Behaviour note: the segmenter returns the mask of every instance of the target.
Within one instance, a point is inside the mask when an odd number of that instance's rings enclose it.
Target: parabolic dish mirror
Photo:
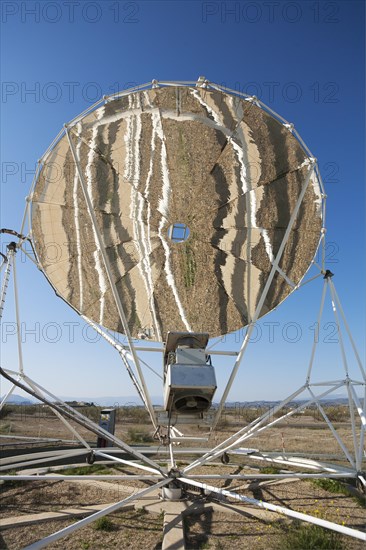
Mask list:
[[[40,267],[57,293],[81,314],[113,331],[123,331],[93,223],[80,182],[83,178],[103,241],[115,286],[123,306],[132,336],[163,341],[168,330],[206,332],[212,337],[234,331],[248,324],[253,316],[300,194],[309,173],[309,155],[289,128],[255,101],[218,90],[192,86],[172,85],[130,92],[108,99],[98,108],[74,120],[43,157],[32,196],[32,238]],[[259,316],[266,314],[287,297],[304,276],[317,250],[322,226],[321,196],[317,174],[313,172]]]

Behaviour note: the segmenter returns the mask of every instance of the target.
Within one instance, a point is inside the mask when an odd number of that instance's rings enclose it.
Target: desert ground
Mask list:
[[[188,491],[183,498],[188,507],[193,503],[196,512],[183,514],[184,533],[186,549],[264,549],[289,550],[319,548],[361,550],[363,543],[356,539],[302,523],[282,515],[260,510],[255,505],[241,504],[230,499],[203,496],[200,491]],[[353,486],[341,481],[289,480],[263,480],[255,477],[249,480],[211,480],[207,483],[234,491],[239,494],[283,506],[359,530],[365,530],[365,499]],[[7,481],[1,485],[1,513],[3,520],[36,514],[114,503],[149,485],[148,481],[120,481],[103,479],[103,481]],[[119,511],[107,516],[107,522],[99,520],[52,544],[48,548],[69,549],[105,549],[109,548],[156,549],[162,548],[164,517],[164,500],[156,507],[153,502],[159,502],[159,493],[154,493]],[[246,440],[244,446],[270,452],[278,451],[339,464],[346,464],[339,446],[326,424],[316,411],[292,417],[263,432],[260,436]],[[78,444],[75,437],[46,407],[36,405],[31,408],[9,405],[0,418],[1,448],[3,456],[15,453],[35,452],[40,449]],[[9,526],[0,530],[0,549],[20,549],[81,519],[71,514],[62,518],[29,525]],[[120,407],[117,412],[116,435],[131,445],[157,447],[143,409],[136,407]],[[282,472],[283,466],[259,462],[244,456],[231,455],[228,465],[216,460],[212,464],[194,469],[195,474],[270,474]],[[114,475],[134,473],[135,469],[128,466],[95,462],[91,467],[85,463],[85,456],[77,457],[75,467],[53,463],[43,465],[43,473]],[[208,441],[199,442],[202,447],[208,448],[230,436],[262,411],[226,410],[216,435]],[[330,410],[337,432],[351,451],[353,443],[349,418],[340,406]],[[84,407],[82,412],[97,421],[100,411],[97,407]],[[191,461],[190,455],[177,455],[177,467],[181,469]],[[83,429],[77,429],[88,442],[95,444],[96,436]],[[190,434],[203,436],[207,429],[189,425]],[[167,455],[156,453],[155,459],[162,465],[167,465]],[[3,474],[15,474],[15,470],[5,470]]]

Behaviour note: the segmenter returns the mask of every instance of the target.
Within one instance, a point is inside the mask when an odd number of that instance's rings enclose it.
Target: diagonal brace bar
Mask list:
[[[201,483],[187,478],[177,478],[182,482],[187,483],[193,486],[202,488],[208,491],[217,493],[234,499],[237,501],[255,505],[263,509],[285,515],[293,518],[320,526],[358,539],[366,542],[366,533],[353,529],[325,520],[318,518],[283,507],[252,498],[240,495],[230,491]]]
[[[81,520],[39,541],[24,548],[24,550],[38,550],[64,537],[98,519],[108,514],[116,511],[130,503],[163,486],[171,481],[168,479],[157,483],[148,488],[131,495],[125,499],[116,503]]]
[[[273,279],[276,273],[291,231],[310,181],[311,175],[313,174],[315,163],[315,159],[310,159],[307,176],[300,193],[292,213],[283,238],[265,285],[251,322],[248,327],[245,337],[231,373],[229,380],[224,391],[211,429],[214,430],[220,418],[224,406],[242,360],[256,322],[258,319],[271,285]]]
[[[66,134],[77,171],[80,183],[86,203],[87,207],[95,232],[97,242],[97,246],[101,254],[109,282],[112,293],[122,324],[140,380],[144,394],[147,406],[154,428],[157,429],[157,421],[156,417],[146,384],[145,380],[136,351],[134,347],[127,320],[124,310],[113,276],[109,260],[107,255],[103,237],[98,224],[91,199],[84,178],[76,152],[74,145],[71,138],[67,127],[65,127]]]

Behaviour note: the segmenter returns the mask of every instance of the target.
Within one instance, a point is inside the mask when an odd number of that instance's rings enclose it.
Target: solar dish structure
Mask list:
[[[43,159],[31,200],[32,237],[39,264],[57,294],[81,314],[113,331],[124,332],[110,286],[97,235],[80,182],[84,180],[107,255],[113,279],[133,337],[164,341],[168,330],[204,332],[212,337],[229,333],[247,325],[252,319],[308,173],[309,155],[289,127],[252,100],[219,90],[193,86],[174,85],[135,91],[111,99],[95,110],[79,117],[70,123]],[[322,226],[321,197],[317,176],[314,170],[259,315],[264,315],[283,301],[303,278],[317,250]]]

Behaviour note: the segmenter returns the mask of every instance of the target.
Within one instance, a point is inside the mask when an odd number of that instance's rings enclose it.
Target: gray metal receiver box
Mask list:
[[[214,367],[210,365],[197,365],[177,363],[168,365],[166,374],[164,398],[164,407],[166,411],[173,410],[171,411],[180,410],[177,404],[185,401],[188,408],[192,407],[192,412],[196,412],[194,402],[199,402],[202,410],[207,409],[210,405],[217,386]],[[197,352],[199,350],[188,350]]]

